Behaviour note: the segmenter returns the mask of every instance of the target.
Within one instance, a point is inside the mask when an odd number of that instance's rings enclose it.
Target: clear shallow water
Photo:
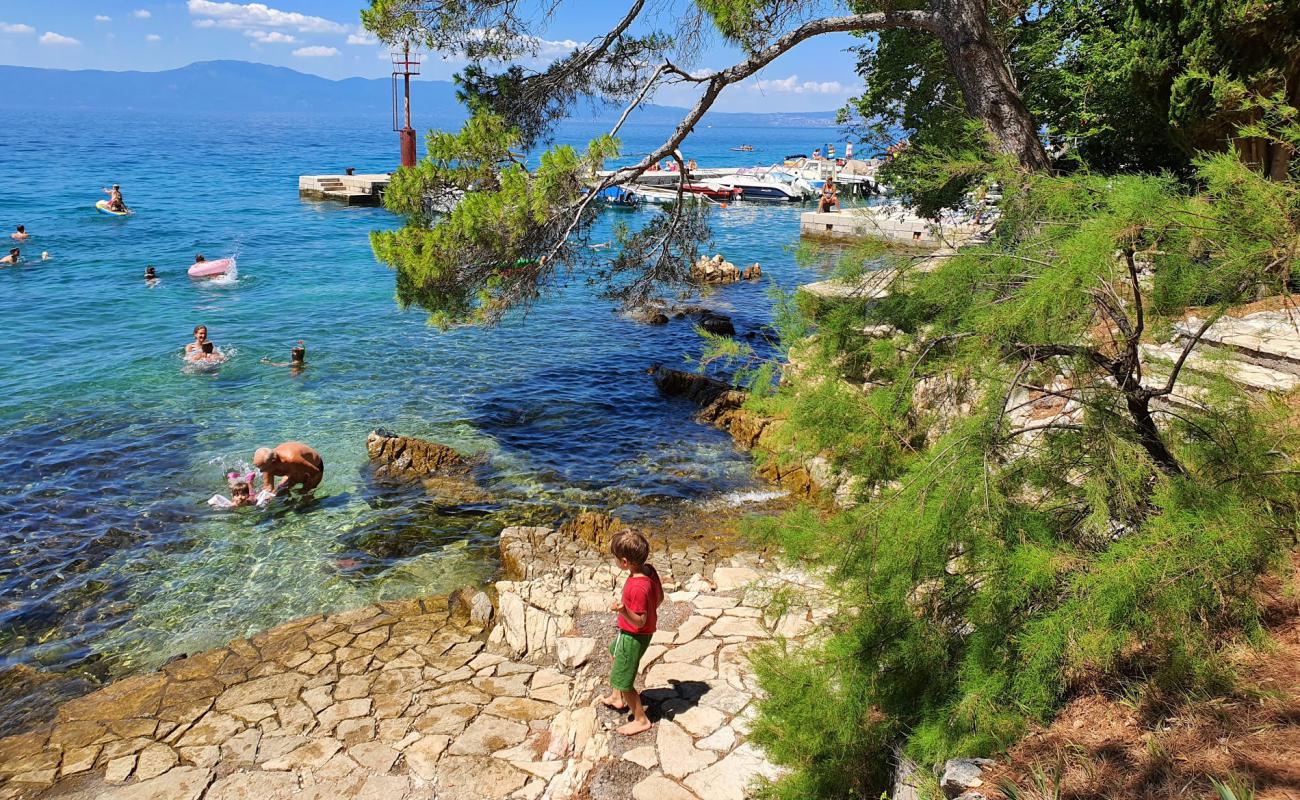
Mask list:
[[[679,364],[700,346],[686,321],[650,328],[618,314],[577,276],[551,300],[493,330],[433,331],[420,311],[402,312],[394,302],[393,274],[373,260],[366,234],[398,223],[387,211],[299,201],[295,188],[299,173],[388,170],[397,143],[381,120],[293,117],[187,119],[125,114],[114,120],[115,142],[94,133],[101,121],[81,114],[12,115],[0,132],[6,190],[0,194],[0,230],[26,223],[25,265],[0,270],[0,662],[107,677],[211,646],[291,618],[388,597],[443,591],[490,576],[500,527],[522,520],[554,520],[586,506],[644,518],[681,504],[754,489],[747,460],[723,433],[692,423],[690,405],[660,397],[644,371],[652,362]],[[367,479],[364,437],[377,425],[490,456],[484,477],[494,503],[440,509],[418,491],[375,488]],[[292,438],[320,449],[328,468],[318,501],[257,512],[216,512],[203,504],[257,448]],[[715,214],[715,249],[737,263],[761,262],[766,274],[787,287],[806,278],[789,249],[799,235],[796,208],[737,206]],[[702,129],[686,150],[703,164],[763,164],[822,144],[826,130]],[[742,334],[768,321],[767,285],[741,284],[722,289],[705,303],[731,315]],[[213,372],[186,371],[178,354],[199,322],[231,359]],[[191,281],[183,272],[198,254],[239,257],[239,278],[224,284]],[[123,220],[94,213],[101,187],[118,181],[136,216]],[[300,375],[259,362],[264,356],[283,361],[298,338],[307,342],[309,368]],[[623,131],[629,156],[659,144],[667,130],[632,126]],[[575,123],[560,127],[559,140],[582,142],[597,129]],[[162,281],[150,289],[141,278],[146,263],[155,265]],[[730,153],[726,147],[754,143],[756,153]]]

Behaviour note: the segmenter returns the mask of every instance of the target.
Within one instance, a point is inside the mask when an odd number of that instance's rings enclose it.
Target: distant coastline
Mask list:
[[[175,69],[156,72],[53,69],[0,65],[0,109],[95,111],[195,114],[317,114],[327,116],[390,115],[389,80],[357,78],[333,80],[281,67],[242,61],[224,60],[199,62]],[[703,118],[705,124],[745,127],[835,127],[836,111],[813,112],[710,112]],[[464,109],[455,99],[455,89],[449,81],[419,80],[412,82],[412,104],[418,118],[436,121],[441,127],[464,118]],[[647,124],[677,124],[686,109],[647,103],[633,114],[631,122]],[[595,109],[586,120],[616,119],[622,109]]]

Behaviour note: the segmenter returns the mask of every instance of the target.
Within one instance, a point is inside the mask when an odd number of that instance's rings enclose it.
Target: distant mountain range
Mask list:
[[[306,114],[344,116],[390,114],[390,80],[355,78],[332,80],[276,66],[241,61],[223,60],[194,63],[177,69],[157,72],[48,69],[0,65],[0,109],[56,109],[102,111],[133,111],[210,114]],[[417,127],[436,118],[443,128],[464,118],[464,108],[456,101],[454,87],[449,81],[417,80],[412,82],[412,105],[418,115]],[[705,119],[715,124],[762,126],[834,126],[834,112],[760,113],[710,112]],[[676,123],[685,109],[646,104],[634,114],[635,122]],[[584,120],[618,116],[620,109],[580,113]]]

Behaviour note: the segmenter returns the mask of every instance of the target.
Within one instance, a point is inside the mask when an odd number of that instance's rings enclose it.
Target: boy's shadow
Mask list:
[[[663,719],[672,719],[698,705],[701,698],[705,696],[712,688],[708,683],[693,680],[687,681],[670,680],[671,688],[656,688],[644,690],[640,693],[647,715],[653,723]]]

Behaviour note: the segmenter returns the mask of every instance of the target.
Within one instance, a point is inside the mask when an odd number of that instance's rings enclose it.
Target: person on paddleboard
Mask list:
[[[129,210],[125,206],[119,184],[114,184],[111,189],[107,188],[103,189],[104,193],[109,194],[108,209],[117,212],[125,212]]]

